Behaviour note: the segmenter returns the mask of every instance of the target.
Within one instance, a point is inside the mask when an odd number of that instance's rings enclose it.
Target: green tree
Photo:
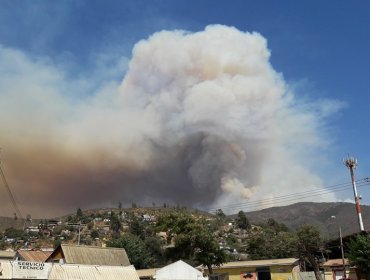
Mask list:
[[[265,259],[285,258],[292,257],[296,252],[296,241],[295,234],[293,233],[276,231],[269,228],[267,228],[262,231],[249,237],[247,241],[247,252],[252,260]]]
[[[207,221],[203,219],[196,220],[191,216],[185,213],[171,213],[170,215],[162,216],[158,221],[158,226],[168,231],[170,235],[176,236],[174,237],[175,247],[173,251],[172,259],[188,259],[192,260],[197,264],[201,264],[207,267],[210,274],[213,274],[212,265],[219,266],[226,261],[226,254],[220,247],[216,238]]]
[[[133,214],[131,216],[130,214],[129,231],[130,233],[139,237],[143,240],[144,240],[146,235],[145,230],[145,226],[144,222]]]
[[[41,229],[47,229],[48,227],[48,222],[45,218],[43,221],[41,221],[40,225],[39,225]]]
[[[289,231],[289,230],[286,225],[282,223],[278,223],[275,219],[271,218],[270,217],[267,221],[267,226],[270,228],[274,229],[276,231]]]
[[[16,229],[12,227],[11,228],[7,228],[4,233],[4,237],[5,236],[8,238],[20,238],[24,235],[24,231],[19,229]]]
[[[226,243],[230,248],[235,249],[238,251],[240,251],[241,247],[241,243],[239,242],[237,237],[233,234],[229,233],[226,238]]]
[[[349,246],[348,257],[350,261],[351,264],[356,266],[361,275],[363,273],[366,279],[370,279],[370,235],[366,234],[367,235],[358,235],[353,239],[350,241]]]
[[[119,218],[117,215],[117,214],[112,211],[111,213],[110,220],[110,226],[113,231],[113,232],[118,233],[119,233],[120,230],[122,226]]]
[[[144,240],[144,242],[146,247],[151,257],[151,266],[156,267],[160,267],[165,265],[166,264],[166,260],[163,248],[162,247],[161,241],[159,238],[153,237],[149,237]]]
[[[191,224],[189,228],[191,230],[184,234],[181,232],[175,240],[175,247],[177,246],[177,242],[182,239],[187,243],[190,248],[196,262],[203,265],[207,267],[210,274],[213,274],[212,265],[219,266],[226,261],[226,256],[225,252],[221,249],[215,237],[205,222],[198,222]],[[183,243],[180,248],[184,246]]]
[[[54,247],[55,248],[56,248],[63,243],[62,242],[60,239],[55,239],[53,243]]]
[[[179,233],[188,231],[189,229],[188,230],[189,225],[195,223],[195,219],[191,216],[188,214],[184,212],[172,212],[172,213],[159,216],[156,223],[158,232],[159,231],[168,231],[169,235],[175,235]]]
[[[238,215],[236,219],[236,223],[237,227],[241,229],[246,229],[244,230],[251,228],[250,223],[245,214],[242,210],[238,212]]]
[[[222,209],[217,209],[216,212],[216,216],[221,219],[227,218],[226,217],[226,216],[223,211]]]
[[[130,234],[126,234],[116,239],[113,239],[107,242],[108,247],[124,248],[127,254],[130,261],[135,267],[137,269],[141,269],[150,267],[153,260],[151,257],[150,253],[145,245],[144,241],[137,236]]]
[[[317,255],[323,250],[324,242],[322,238],[318,229],[311,225],[303,225],[296,231],[297,237],[297,246],[298,252],[301,258],[308,262],[312,267],[314,271],[317,280],[322,280],[322,279],[319,267],[319,261]]]
[[[90,221],[92,222],[90,222],[87,224],[87,228],[90,230],[92,230],[94,226],[94,222]]]
[[[60,235],[62,231],[64,228],[63,226],[57,225],[59,226],[55,226],[52,231],[53,235]]]
[[[92,239],[93,238],[94,239],[99,238],[99,234],[98,230],[92,230],[90,235]]]
[[[76,212],[76,216],[78,219],[82,219],[83,215],[83,213],[81,209],[82,208],[78,208]]]

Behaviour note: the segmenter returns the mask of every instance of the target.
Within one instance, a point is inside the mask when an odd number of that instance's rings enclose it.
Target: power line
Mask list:
[[[0,162],[0,174],[4,183],[4,185],[7,191],[14,208],[18,216],[22,219],[23,219],[23,216],[20,210],[12,193],[9,184],[8,185],[7,181],[1,166],[1,159]]]
[[[332,192],[335,190],[320,190],[318,191],[313,191],[309,193],[298,193],[293,196],[294,195],[289,195],[282,197],[265,198],[263,199],[247,202],[237,204],[230,206],[229,205],[221,207],[222,209],[227,210],[232,210],[243,209],[247,208],[252,209],[258,207],[260,208],[261,206],[266,205],[266,207],[270,206],[271,204],[278,205],[288,202],[293,201],[302,201],[302,199],[309,197],[315,197],[315,196],[327,194]],[[346,190],[350,188],[350,186],[346,186],[341,188],[337,188],[336,191],[341,191]],[[210,209],[209,212],[212,212],[216,210],[216,208],[214,209]],[[358,186],[362,186],[366,185],[366,183],[362,183]]]
[[[289,197],[296,196],[300,196],[308,194],[312,194],[312,192],[327,192],[327,190],[331,189],[335,189],[344,187],[347,188],[347,186],[351,183],[344,183],[335,185],[322,189],[318,189],[312,190],[296,193],[289,194],[280,196],[275,196],[274,198],[270,198],[270,200],[273,199],[273,200],[282,199]],[[258,201],[246,202],[243,203],[231,204],[226,207],[239,206],[241,205],[239,204],[249,204],[257,202],[259,202],[259,199]],[[262,199],[265,200],[267,199]]]
[[[306,196],[304,197],[315,195],[329,193],[333,191],[334,190],[323,189],[313,190],[302,192],[285,195],[280,196],[276,196],[272,198],[266,198],[258,200],[245,202],[223,206],[230,209],[235,208],[242,206],[254,205],[258,205],[262,202],[270,201],[272,202],[275,200],[295,200],[298,195],[300,199],[302,196]],[[349,188],[345,185],[347,184],[339,184],[341,185],[336,185],[337,187],[336,188],[337,190]]]
[[[311,197],[331,193],[334,191],[338,192],[339,191],[349,190],[352,186],[350,182],[347,183],[344,183],[331,186],[321,189],[315,189],[307,191],[278,196],[270,198],[266,198],[258,200],[252,201],[243,202],[235,204],[224,205],[217,208],[209,208],[204,210],[209,212],[213,212],[220,208],[227,211],[227,210],[231,211],[233,210],[249,208],[250,209],[256,208],[257,206],[260,207],[265,204],[267,206],[273,203],[274,205],[279,204],[285,203],[291,201],[300,201],[304,198]],[[369,178],[365,178],[357,181],[359,187],[369,184]]]

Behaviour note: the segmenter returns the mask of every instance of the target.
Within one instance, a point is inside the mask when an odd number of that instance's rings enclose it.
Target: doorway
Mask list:
[[[334,273],[334,280],[342,280],[344,275],[343,271],[341,270],[335,270]]]
[[[265,269],[258,270],[257,273],[257,280],[271,280],[271,274],[269,268],[265,268]]]

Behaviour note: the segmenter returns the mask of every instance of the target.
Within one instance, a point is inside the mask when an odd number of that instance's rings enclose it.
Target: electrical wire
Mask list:
[[[316,189],[285,195],[278,196],[270,198],[266,198],[258,200],[226,205],[215,208],[202,209],[205,211],[212,213],[220,209],[224,210],[228,212],[233,211],[240,209],[250,209],[261,208],[268,207],[271,205],[278,206],[287,202],[298,201],[302,201],[302,199],[309,197],[313,197],[321,195],[328,194],[333,192],[344,191],[352,188],[351,181],[347,183],[337,184],[332,186],[326,187],[322,189]],[[361,187],[369,184],[370,181],[369,178],[364,178],[356,181],[357,187]]]
[[[18,216],[23,220],[23,216],[17,204],[13,194],[7,181],[1,166],[1,160],[0,162],[0,174],[4,183],[4,185],[7,191],[14,208]]]
[[[271,207],[271,205],[278,206],[285,203],[295,201],[301,201],[308,197],[314,197],[320,195],[328,194],[333,192],[333,190],[321,190],[319,191],[314,191],[304,196],[300,195],[302,194],[297,194],[294,196],[279,197],[269,198],[248,202],[241,203],[231,206],[229,205],[221,207],[222,209],[229,210],[235,210],[248,208],[249,209],[258,208],[262,208]],[[350,189],[349,185],[348,187],[337,188],[336,191],[343,191],[349,189]],[[213,212],[217,209],[210,209],[206,210],[209,212]],[[366,183],[363,183],[358,185],[358,187],[366,185]]]

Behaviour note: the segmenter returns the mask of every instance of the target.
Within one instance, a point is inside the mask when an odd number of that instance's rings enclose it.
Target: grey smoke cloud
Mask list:
[[[122,70],[123,81],[118,83],[106,76],[99,78],[99,70],[93,72],[97,75],[81,80],[67,78],[62,69],[41,58],[32,58],[17,50],[0,47],[0,91],[0,142],[3,149],[2,161],[5,172],[23,211],[38,216],[53,216],[73,211],[78,207],[86,208],[116,205],[121,201],[126,204],[133,202],[144,204],[169,202],[206,208],[298,192],[310,185],[320,189],[321,179],[313,173],[311,165],[318,149],[326,144],[321,124],[325,116],[339,109],[338,103],[326,100],[324,105],[303,106],[289,89],[282,75],[274,70],[269,61],[270,55],[266,40],[260,34],[243,32],[231,27],[215,25],[195,33],[180,31],[161,31],[135,44],[126,74],[121,59],[107,72],[115,76]],[[5,193],[1,192],[1,213],[13,213]],[[322,200],[331,200],[336,197],[330,193]],[[97,86],[88,87],[90,81]]]

